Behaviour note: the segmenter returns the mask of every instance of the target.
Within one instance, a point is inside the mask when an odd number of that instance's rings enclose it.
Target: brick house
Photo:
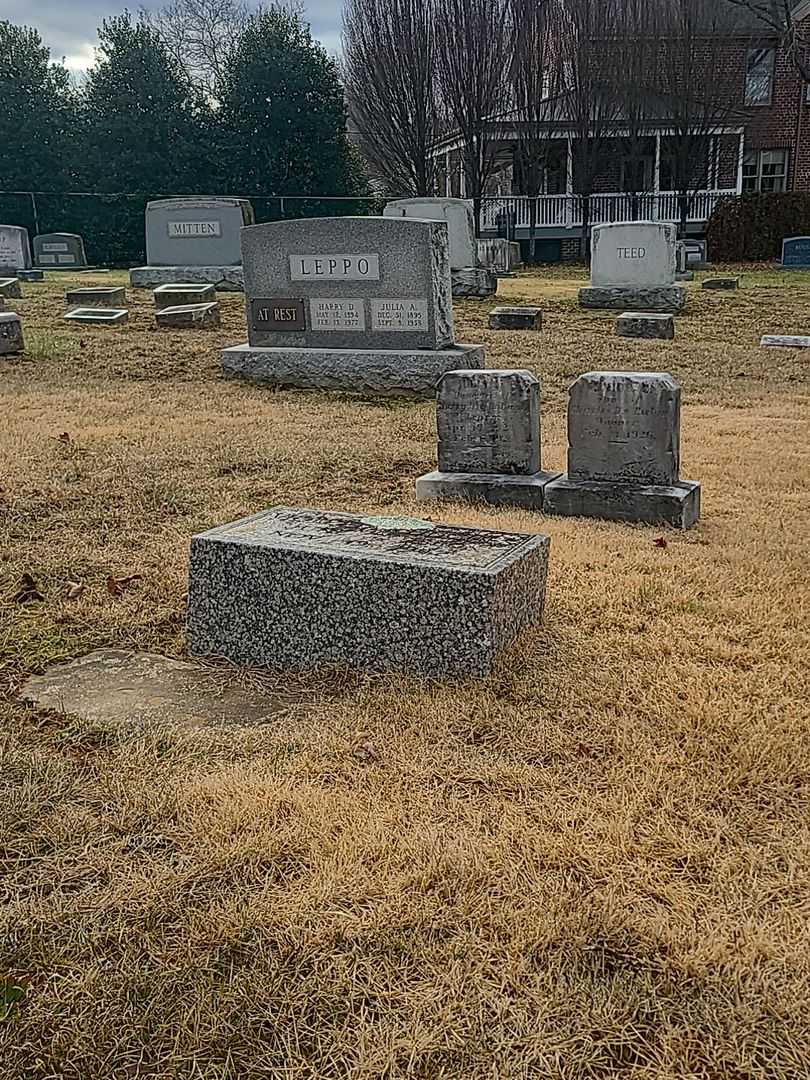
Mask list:
[[[713,209],[721,198],[752,191],[810,191],[810,88],[798,69],[790,47],[810,33],[810,0],[798,1],[792,10],[793,36],[776,23],[781,0],[772,0],[773,19],[764,19],[758,10],[767,0],[758,0],[750,10],[734,7],[734,25],[720,41],[712,39],[712,64],[722,63],[729,102],[703,132],[694,186],[689,193],[685,230],[691,236],[702,237]],[[583,199],[577,174],[576,133],[572,128],[564,94],[549,100],[547,158],[541,195],[533,199],[526,196],[521,180],[515,118],[506,114],[493,120],[492,142],[495,165],[481,213],[481,236],[508,235],[520,241],[529,235],[530,222],[539,241],[538,254],[542,262],[577,257],[582,253],[578,233],[582,225]],[[615,122],[615,139],[605,141],[605,150],[588,199],[588,216],[592,222],[646,218],[683,223],[683,191],[680,200],[672,172],[680,144],[672,134],[673,110],[663,95],[651,95],[643,130],[635,129],[632,154],[627,149],[627,133],[619,116]],[[459,139],[451,133],[434,148],[440,162],[438,194],[466,197]],[[656,41],[654,49],[666,48]]]

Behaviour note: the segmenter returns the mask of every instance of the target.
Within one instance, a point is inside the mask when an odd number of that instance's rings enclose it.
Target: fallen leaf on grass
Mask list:
[[[66,432],[64,432],[55,437],[57,441],[65,445],[70,444],[72,440],[70,434]]]
[[[134,574],[121,578],[116,578],[112,575],[107,577],[107,589],[111,596],[119,596],[123,594],[126,589],[136,584],[142,580],[142,574]]]
[[[85,584],[72,581],[68,581],[66,584],[65,593],[65,598],[69,600],[75,600],[81,597],[85,590]]]
[[[657,537],[653,542],[655,546],[664,549],[668,548],[668,542],[665,537]]]
[[[44,596],[40,590],[39,585],[30,573],[24,573],[21,579],[19,588],[14,597],[14,601],[21,604],[26,603],[44,601]]]

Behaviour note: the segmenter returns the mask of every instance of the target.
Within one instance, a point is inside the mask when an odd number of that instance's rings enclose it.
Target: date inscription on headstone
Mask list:
[[[372,299],[370,303],[371,309],[371,329],[377,331],[403,332],[416,331],[427,331],[429,327],[428,304],[427,300],[396,299]]]
[[[310,300],[310,330],[315,331],[339,330],[350,331],[362,331],[366,330],[364,304],[362,300],[347,298],[315,298]]]
[[[266,299],[260,298],[252,300],[251,307],[252,323],[257,330],[266,331],[306,331],[305,310],[304,299],[274,298]]]
[[[290,255],[290,273],[292,281],[321,280],[362,281],[380,281],[379,254],[324,254],[322,255]]]

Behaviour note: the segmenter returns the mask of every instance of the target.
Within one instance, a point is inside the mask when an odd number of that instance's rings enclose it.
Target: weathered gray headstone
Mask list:
[[[767,347],[804,348],[810,348],[810,336],[766,335],[761,338],[760,346]]]
[[[508,307],[504,306],[492,309],[489,314],[488,325],[491,330],[538,330],[542,328],[542,310],[535,307]]]
[[[30,269],[32,265],[30,244],[28,232],[25,228],[17,226],[0,224],[0,276],[3,276],[3,271],[8,271],[15,275],[17,271]]]
[[[99,307],[78,308],[69,312],[63,317],[65,321],[90,324],[117,325],[127,323],[129,314],[128,309],[119,309]]]
[[[18,278],[0,278],[0,296],[18,299],[22,297],[20,282]]]
[[[674,225],[656,222],[628,222],[597,225],[592,229],[591,286],[580,290],[579,299],[582,307],[630,310],[680,311],[686,302],[686,292],[675,284],[677,231]]]
[[[301,669],[320,664],[339,664],[379,672],[400,672],[437,676],[487,675],[501,652],[519,633],[542,618],[549,549],[548,537],[439,525],[416,519],[336,513],[278,507],[192,538],[189,576],[187,645],[191,655],[225,657],[233,662],[282,669]]]
[[[220,305],[216,302],[189,304],[162,308],[156,312],[156,324],[160,327],[184,329],[206,329],[215,328],[220,325]]]
[[[544,486],[558,474],[541,472],[540,424],[540,383],[531,372],[522,370],[451,371],[440,381],[437,402],[438,470],[418,479],[416,489],[417,499],[458,499],[541,509]]]
[[[782,248],[781,267],[785,269],[810,269],[810,237],[804,236],[800,237],[784,238]]]
[[[684,529],[698,520],[700,485],[679,480],[680,431],[680,387],[669,374],[642,372],[592,372],[580,377],[571,389],[568,414],[568,473],[546,487],[544,508],[547,513],[668,524]]]
[[[254,226],[242,232],[249,344],[226,350],[222,357],[224,372],[274,384],[386,393],[413,393],[433,396],[440,375],[457,367],[482,367],[483,348],[455,344],[445,223],[401,218],[345,217],[280,222]]]
[[[687,270],[702,270],[706,268],[707,264],[707,245],[705,240],[686,239],[683,243],[686,250],[687,262]]]
[[[240,232],[243,227],[253,224],[255,219],[251,205],[247,200],[235,198],[176,198],[152,201],[146,207],[146,245],[148,266],[134,269],[129,275],[132,287],[154,287],[167,283],[186,282],[214,284],[218,289],[241,290],[241,263]]]
[[[88,266],[82,237],[76,234],[59,233],[35,235],[33,242],[34,254],[34,262],[36,266],[51,269],[82,268]]]
[[[13,312],[0,312],[0,356],[17,354],[23,352],[24,346],[22,323],[20,316]]]
[[[427,220],[437,220],[447,222],[449,237],[450,265],[452,270],[478,266],[478,260],[473,207],[467,200],[452,198],[412,198],[392,201],[387,204],[382,214],[387,217],[403,217]]]
[[[675,321],[673,316],[668,314],[651,313],[626,312],[617,319],[616,327],[618,336],[633,338],[673,340],[675,336]]]
[[[499,275],[511,275],[520,266],[522,261],[520,244],[501,238],[477,239],[477,253],[479,265],[493,269]]]
[[[216,301],[216,291],[213,285],[207,284],[178,283],[159,286],[154,290],[153,297],[156,309],[160,310],[167,307],[171,307],[212,303]]]
[[[717,278],[705,279],[702,283],[703,290],[721,290],[736,291],[739,287],[740,281],[740,277],[715,277]]]
[[[120,308],[126,301],[126,292],[124,287],[93,287],[67,290],[65,296],[66,304],[71,305],[79,305],[83,307],[95,306],[113,308]]]

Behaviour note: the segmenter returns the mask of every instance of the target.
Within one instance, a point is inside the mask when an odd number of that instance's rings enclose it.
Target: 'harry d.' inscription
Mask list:
[[[404,219],[347,217],[271,223],[244,229],[242,239],[249,344],[224,351],[223,365],[225,372],[276,384],[379,392],[433,394],[440,375],[454,367],[482,367],[483,349],[455,344],[446,227],[444,223]]]

